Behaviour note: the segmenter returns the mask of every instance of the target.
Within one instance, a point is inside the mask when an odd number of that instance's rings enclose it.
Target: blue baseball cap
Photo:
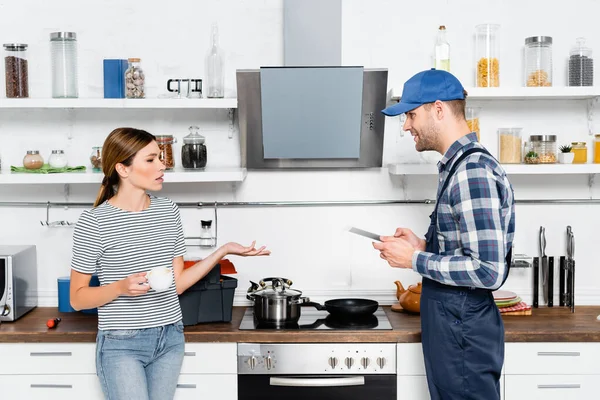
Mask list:
[[[427,103],[432,103],[438,100],[442,101],[461,100],[465,99],[464,90],[463,86],[457,78],[448,71],[433,69],[420,72],[409,79],[404,85],[400,102],[385,109],[381,112],[387,116],[396,116],[407,112]]]

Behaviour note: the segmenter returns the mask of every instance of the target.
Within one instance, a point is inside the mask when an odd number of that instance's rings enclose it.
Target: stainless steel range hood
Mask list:
[[[257,70],[237,70],[237,81],[239,123],[241,136],[242,166],[251,169],[358,168],[382,167],[384,117],[380,112],[386,105],[387,69],[365,69],[361,67],[264,67]]]

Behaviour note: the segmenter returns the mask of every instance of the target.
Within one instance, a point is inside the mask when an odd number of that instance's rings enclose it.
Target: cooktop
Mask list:
[[[251,306],[246,310],[238,330],[272,330],[276,329],[281,330],[392,330],[392,327],[382,307],[378,307],[377,311],[373,314],[362,318],[342,319],[334,317],[326,311],[320,311],[315,309],[303,308],[301,311],[301,317],[297,323],[277,325],[260,324],[254,317],[253,310]]]

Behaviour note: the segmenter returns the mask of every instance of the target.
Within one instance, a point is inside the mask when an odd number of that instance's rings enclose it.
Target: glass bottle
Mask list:
[[[212,247],[214,243],[213,238],[211,227],[212,223],[212,220],[201,220],[200,246],[208,247]]]
[[[446,33],[446,27],[443,25],[439,27],[435,46],[434,50],[435,54],[435,61],[434,68],[441,70],[450,71],[450,46],[447,40]]]
[[[27,44],[14,44],[4,44],[5,62],[5,75],[6,97],[9,98],[25,98],[29,97],[28,88],[28,75]]]
[[[67,158],[63,150],[52,150],[51,154],[48,161],[49,166],[53,168],[62,168],[67,166]]]
[[[189,126],[190,134],[184,137],[183,140],[184,144],[181,151],[182,166],[186,169],[205,169],[207,162],[207,149],[205,143],[205,137],[198,133],[199,128],[196,126]]]
[[[206,94],[208,98],[224,98],[223,60],[222,53],[218,46],[218,28],[216,24],[213,24],[212,29],[212,39],[211,48],[206,57],[206,76],[207,74]]]
[[[593,86],[593,65],[592,50],[585,46],[585,38],[580,37],[576,39],[576,45],[572,48],[570,52],[568,73],[569,79],[569,86]]]
[[[482,24],[476,26],[476,47],[475,51],[476,61],[476,87],[499,87],[499,48],[498,35],[499,25],[491,24]]]
[[[141,58],[128,58],[128,68],[125,72],[125,84],[126,98],[132,99],[136,99],[145,98],[145,76],[143,71],[141,67]]]
[[[525,39],[525,72],[524,76],[525,82],[525,86],[530,87],[548,87],[552,86],[552,37],[546,36],[534,36]]]
[[[42,168],[44,161],[38,150],[28,150],[23,160],[23,166],[27,169],[36,170]]]
[[[78,98],[78,87],[77,44],[75,32],[54,32],[50,34],[51,59],[52,79],[52,98]]]

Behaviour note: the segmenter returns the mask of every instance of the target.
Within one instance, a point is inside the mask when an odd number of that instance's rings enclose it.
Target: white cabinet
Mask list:
[[[52,400],[56,399],[65,400],[100,400],[104,399],[100,384],[96,375],[95,360],[96,343],[0,343],[0,399],[13,400]],[[184,360],[178,382],[175,399],[180,400],[208,398],[218,398],[222,400],[237,400],[237,343],[186,343]]]
[[[554,400],[594,400],[600,398],[599,390],[600,388],[599,377],[591,375],[508,375],[505,378],[505,392],[507,400],[533,399]]]

